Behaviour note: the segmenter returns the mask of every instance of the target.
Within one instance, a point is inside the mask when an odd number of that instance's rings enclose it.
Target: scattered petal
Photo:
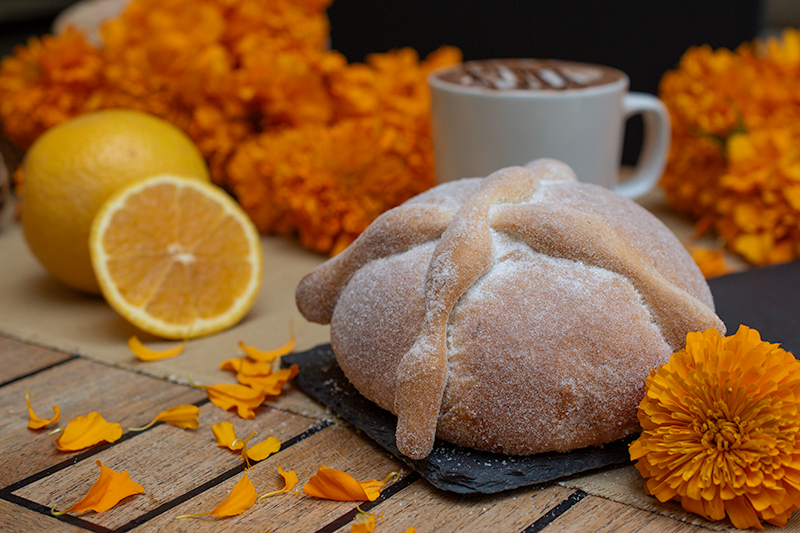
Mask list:
[[[90,510],[100,513],[112,508],[123,499],[134,494],[140,494],[145,491],[141,485],[131,480],[129,474],[124,471],[119,473],[103,465],[98,459],[96,463],[101,469],[99,478],[92,486],[84,498],[65,511],[51,511],[53,515],[61,515],[71,512],[81,513]]]
[[[54,416],[51,420],[46,420],[39,417],[35,414],[32,408],[30,398],[30,392],[26,392],[25,396],[28,408],[29,420],[28,428],[33,429],[41,429],[60,420],[60,408],[56,405],[53,406]]]
[[[271,436],[264,441],[249,448],[245,448],[243,452],[248,459],[255,461],[261,461],[280,450],[281,446],[280,440]]]
[[[224,410],[227,410],[235,407],[239,416],[246,419],[251,419],[255,417],[254,409],[260,406],[264,401],[266,394],[263,390],[239,384],[217,384],[219,385],[200,386],[198,387],[205,389],[211,402]]]
[[[77,451],[94,445],[104,441],[112,443],[119,439],[123,433],[120,425],[116,423],[110,423],[104,420],[100,414],[96,412],[90,412],[86,417],[80,416],[73,418],[56,439],[57,448],[62,451]]]
[[[279,465],[278,471],[284,480],[284,487],[283,489],[267,493],[258,498],[258,502],[260,503],[262,499],[276,495],[291,492],[297,484],[299,480],[294,470],[284,471]]]
[[[340,501],[374,501],[380,494],[382,489],[386,484],[399,478],[397,472],[392,472],[382,481],[373,480],[358,482],[350,475],[340,470],[326,468],[323,464],[314,476],[303,486],[303,493],[318,498]]]
[[[246,357],[238,357],[229,359],[223,361],[220,366],[221,369],[231,371],[248,376],[265,376],[272,373],[272,363],[264,361],[255,361]]]
[[[238,515],[245,511],[254,505],[257,498],[257,494],[253,485],[245,472],[243,477],[232,489],[226,499],[211,511],[209,512],[178,516],[177,519],[212,515],[219,517],[226,517]]]
[[[376,515],[374,514],[363,511],[359,508],[354,520],[351,525],[350,533],[373,533],[375,529],[375,521]]]
[[[253,388],[262,390],[266,396],[277,396],[281,394],[283,385],[288,381],[292,379],[299,373],[299,369],[298,365],[291,365],[290,368],[278,370],[277,372],[263,376],[237,374],[237,379],[241,384],[249,386]]]
[[[232,423],[228,421],[223,421],[212,426],[212,431],[219,447],[226,447],[234,451],[242,449],[244,445],[244,441],[236,437],[234,427]]]
[[[245,345],[242,341],[239,341],[239,347],[247,356],[256,361],[267,362],[271,362],[277,358],[291,353],[295,346],[296,342],[293,325],[290,321],[290,339],[285,344],[278,348],[266,351],[258,349],[252,346]]]
[[[139,360],[148,362],[161,360],[176,356],[183,352],[187,344],[188,340],[184,340],[180,345],[163,350],[153,350],[144,346],[135,335],[129,338],[128,343],[129,348],[133,354],[137,356]]]
[[[183,404],[161,412],[148,424],[144,426],[136,428],[128,428],[132,431],[141,431],[146,429],[158,422],[164,422],[178,427],[184,429],[196,429],[199,425],[198,419],[200,410],[197,406],[189,404]]]

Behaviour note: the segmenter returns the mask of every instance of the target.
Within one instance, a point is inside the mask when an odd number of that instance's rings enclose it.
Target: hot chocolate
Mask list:
[[[615,69],[604,66],[557,60],[522,59],[471,60],[438,75],[441,80],[460,85],[497,90],[562,90],[583,88],[608,84],[620,80],[625,74]]]

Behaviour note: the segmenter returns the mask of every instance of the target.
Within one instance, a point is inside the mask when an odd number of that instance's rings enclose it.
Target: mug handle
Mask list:
[[[625,119],[637,114],[642,114],[644,123],[644,131],[642,151],[636,166],[629,179],[618,184],[614,189],[618,194],[630,198],[637,198],[647,193],[656,185],[664,170],[669,149],[671,132],[669,115],[665,105],[656,97],[646,93],[630,92],[625,95],[623,101],[623,115]]]

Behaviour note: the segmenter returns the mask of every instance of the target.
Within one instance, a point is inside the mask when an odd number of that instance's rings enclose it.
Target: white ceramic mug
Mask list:
[[[536,158],[545,157],[561,160],[572,167],[580,181],[602,185],[630,198],[641,196],[651,190],[659,180],[665,166],[670,140],[669,115],[663,103],[650,94],[628,92],[629,78],[620,71],[609,67],[557,61],[551,63],[579,69],[601,69],[608,77],[602,83],[571,88],[492,88],[454,81],[466,65],[505,62],[535,62],[540,60],[491,60],[471,62],[431,73],[428,80],[431,91],[432,127],[437,179],[441,182],[467,177],[485,176],[503,167],[524,164]],[[627,180],[619,182],[622,145],[626,118],[642,113],[644,124],[643,146],[637,165]]]

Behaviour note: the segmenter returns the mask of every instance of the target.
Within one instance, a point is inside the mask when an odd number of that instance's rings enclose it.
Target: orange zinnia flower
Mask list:
[[[122,430],[120,425],[116,423],[110,423],[104,420],[100,414],[96,412],[90,412],[86,417],[80,416],[73,418],[56,439],[57,448],[62,451],[77,451],[94,445],[104,441],[112,443],[119,439],[122,435]]]
[[[688,334],[686,348],[674,354],[668,363],[651,373],[647,380],[645,396],[639,407],[638,418],[644,432],[630,447],[630,454],[640,472],[646,479],[645,490],[663,502],[674,499],[687,510],[713,520],[721,520],[727,515],[736,528],[761,528],[762,520],[782,527],[800,502],[800,364],[793,355],[774,344],[763,342],[756,330],[741,326],[735,335],[724,337],[714,330]]]
[[[141,431],[146,429],[158,422],[164,422],[183,429],[196,429],[199,425],[198,419],[200,410],[197,406],[189,404],[183,404],[173,408],[165,410],[158,414],[151,422],[144,426],[136,428],[128,428],[132,431]]]
[[[341,501],[373,501],[380,496],[381,491],[386,484],[399,478],[398,472],[392,472],[382,481],[373,480],[358,482],[350,475],[340,470],[326,468],[323,464],[315,475],[303,486],[303,493],[317,498]]]
[[[113,507],[123,499],[134,494],[140,494],[145,491],[141,485],[131,480],[127,472],[119,473],[103,465],[97,459],[96,464],[102,469],[99,478],[92,486],[84,498],[65,511],[50,510],[53,515],[58,516],[71,512],[81,513],[89,510],[93,510],[98,513],[103,512]]]
[[[129,348],[133,354],[143,361],[156,361],[173,357],[182,353],[186,346],[188,341],[184,340],[181,344],[164,350],[155,350],[145,347],[136,336],[129,337],[128,344]]]
[[[214,508],[212,511],[178,516],[176,519],[213,515],[219,517],[226,517],[238,515],[250,508],[255,504],[257,498],[257,494],[253,485],[245,473],[243,478],[234,486],[224,501]]]
[[[30,392],[26,392],[25,397],[27,403],[29,415],[29,421],[28,428],[33,429],[40,429],[45,427],[60,420],[60,408],[56,405],[53,406],[54,416],[51,420],[46,420],[39,417],[35,414],[32,408],[30,398]]]

